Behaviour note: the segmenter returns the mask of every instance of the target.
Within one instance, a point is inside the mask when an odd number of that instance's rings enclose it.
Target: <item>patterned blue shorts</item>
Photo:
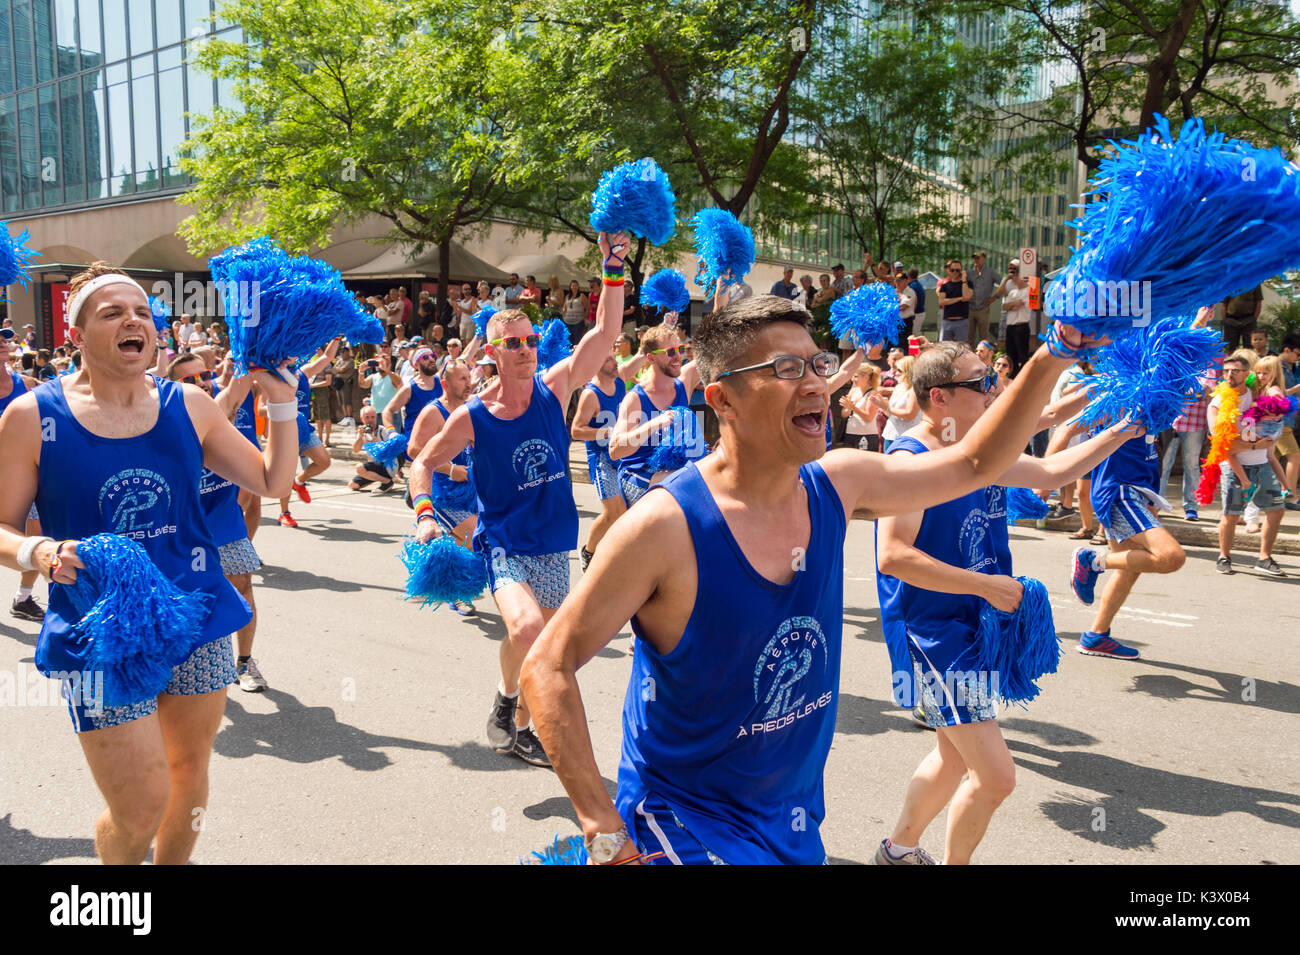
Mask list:
[[[908,648],[913,660],[913,674],[919,700],[928,727],[941,727],[974,723],[996,719],[998,698],[992,675],[963,669],[960,661],[974,655],[962,654],[941,672],[927,657],[925,653],[909,639]]]
[[[1111,508],[1109,515],[1098,514],[1098,519],[1105,530],[1107,538],[1117,542],[1121,542],[1147,530],[1161,526],[1159,521],[1151,512],[1150,502],[1142,493],[1132,486],[1125,485],[1120,488],[1118,496]]]
[[[645,857],[642,864],[673,865],[727,865],[725,861],[709,850],[689,832],[672,809],[652,794],[637,803],[628,833]]]
[[[434,514],[439,523],[448,531],[452,530],[466,520],[476,517],[476,512],[454,507],[441,507],[434,505]]]
[[[309,449],[322,446],[323,443],[313,425],[310,433],[299,445],[299,455],[302,456]]]
[[[649,487],[648,481],[631,472],[619,472],[619,484],[626,504],[629,508],[646,493]]]
[[[617,467],[609,456],[607,452],[588,453],[587,457],[589,478],[597,493],[598,499],[602,501],[618,497],[622,494]]]
[[[250,540],[247,537],[218,547],[219,558],[223,575],[230,576],[254,573],[261,568],[262,562]]]
[[[540,606],[549,609],[558,608],[568,594],[570,586],[570,564],[568,551],[541,555],[508,555],[487,561],[490,591],[494,592],[510,583],[528,584],[532,589]]]
[[[225,636],[196,648],[185,661],[173,668],[171,679],[162,692],[173,695],[200,695],[220,690],[236,681],[238,675],[230,636]],[[67,700],[75,732],[80,733],[116,726],[148,716],[157,710],[157,698],[117,707],[105,707],[85,698],[88,694],[80,693]],[[69,696],[65,686],[65,699]]]
[[[39,521],[39,515],[35,503],[33,503],[30,508],[27,518],[28,521]]]

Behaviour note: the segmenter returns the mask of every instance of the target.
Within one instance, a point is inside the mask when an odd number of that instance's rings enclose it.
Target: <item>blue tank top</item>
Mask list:
[[[8,395],[0,399],[0,415],[2,415],[10,403],[14,400],[27,392],[27,387],[22,377],[10,370],[6,369],[12,383],[12,389]]]
[[[461,482],[455,481],[448,475],[437,472],[432,475],[433,489],[432,497],[442,505],[470,510],[474,509],[475,501],[473,478],[473,453],[472,446],[468,446],[452,459],[451,464],[463,466],[470,470],[468,480]],[[440,397],[431,403],[442,416],[444,423],[451,414]]]
[[[563,409],[539,373],[534,376],[531,402],[522,416],[511,420],[501,420],[488,411],[479,395],[473,395],[467,403],[474,430],[472,479],[478,499],[478,519],[474,536],[475,549],[490,553],[493,548],[503,548],[506,554],[539,555],[570,551],[577,546],[578,515],[567,476],[567,453],[570,442]]]
[[[690,531],[697,564],[697,599],[679,643],[670,654],[660,655],[646,642],[637,618],[632,671],[624,706],[622,755],[618,777],[617,809],[631,827],[639,803],[650,793],[668,805],[700,844],[729,863],[820,864],[826,859],[818,828],[824,816],[823,773],[836,722],[843,611],[843,548],[847,524],[839,496],[819,463],[809,463],[798,472],[807,494],[811,531],[805,565],[786,586],[763,578],[746,559],[695,465],[690,463],[659,485],[679,503]]]
[[[160,405],[157,423],[149,432],[133,438],[111,439],[92,434],[73,418],[64,396],[62,382],[57,380],[35,390],[44,433],[57,434],[57,440],[42,440],[36,501],[45,533],[57,539],[79,539],[101,533],[117,533],[141,544],[162,573],[186,591],[199,590],[214,596],[214,604],[196,646],[237,631],[252,619],[248,605],[222,575],[216,545],[206,523],[199,493],[203,453],[185,406],[181,386],[166,380],[155,381]],[[34,659],[41,672],[82,670],[88,647],[70,630],[79,618],[63,586],[53,586]]]
[[[634,474],[647,482],[653,477],[653,472],[649,470],[648,462],[655,450],[654,442],[647,440],[641,447],[631,454],[615,462],[621,476],[626,473]],[[638,426],[658,416],[668,409],[659,409],[647,394],[642,385],[638,384],[634,387],[633,391],[640,401],[642,416]],[[680,407],[689,408],[686,392],[680,380],[674,380],[674,397],[669,407]]]
[[[929,591],[880,572],[877,547],[877,586],[883,629],[893,672],[893,681],[900,705],[913,707],[912,664],[907,645],[909,636],[942,671],[943,664],[974,643],[979,627],[979,615],[986,601],[976,596]],[[1001,485],[991,485],[925,510],[914,546],[942,563],[979,573],[1010,575],[1012,566],[1006,517],[1006,489]],[[900,450],[921,454],[929,449],[914,437],[902,435],[891,444],[890,453]]]
[[[200,497],[209,530],[216,545],[220,547],[247,537],[247,529],[238,500],[239,488],[234,483],[204,467],[200,479]],[[214,383],[213,397],[221,391]]]
[[[619,409],[626,394],[626,383],[620,378],[615,378],[615,391],[613,395],[606,395],[594,382],[588,382],[585,387],[595,393],[598,403],[598,412],[585,426],[591,428],[613,427],[617,423]],[[608,454],[608,439],[603,440],[589,440],[584,443],[588,455]]]
[[[421,388],[413,379],[410,383],[410,396],[404,409],[404,434],[409,438],[416,420],[425,406],[441,397],[443,393],[441,379],[435,378],[435,386],[430,389]]]
[[[311,415],[310,398],[311,392],[309,380],[303,372],[298,371],[298,385],[295,395],[298,411],[296,422],[298,434],[298,442],[301,449],[315,432],[314,426],[311,422]]]
[[[1091,489],[1091,500],[1094,511],[1108,521],[1111,509],[1118,498],[1122,486],[1130,485],[1147,489],[1156,493],[1160,492],[1160,464],[1156,443],[1143,436],[1129,439],[1119,446],[1113,453],[1094,468]]]
[[[256,425],[256,417],[255,398],[251,389],[239,407],[233,422],[235,427],[256,447],[260,450],[261,446],[258,440]]]

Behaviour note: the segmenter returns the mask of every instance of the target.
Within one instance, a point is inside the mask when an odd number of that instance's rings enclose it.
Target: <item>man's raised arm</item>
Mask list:
[[[609,354],[615,340],[621,329],[624,300],[624,286],[622,280],[624,259],[630,247],[628,236],[624,233],[607,234],[602,232],[599,237],[604,273],[609,277],[618,276],[621,280],[613,284],[605,284],[598,301],[595,327],[582,337],[571,355],[546,373],[545,381],[562,405],[566,404],[570,394],[593,377]]]

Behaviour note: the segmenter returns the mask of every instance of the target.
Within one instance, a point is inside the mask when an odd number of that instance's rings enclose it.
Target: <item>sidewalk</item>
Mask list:
[[[1174,512],[1161,514],[1162,525],[1184,546],[1218,548],[1217,527],[1222,510],[1219,496],[1211,505],[1198,509],[1199,520],[1194,523],[1183,521],[1181,503],[1182,497],[1181,476],[1174,475],[1164,497],[1176,506]],[[1283,523],[1273,549],[1275,555],[1300,556],[1300,512],[1284,511]],[[356,430],[340,428],[336,425],[331,436],[330,453],[337,460],[361,461],[366,457],[362,454],[353,454],[350,449]],[[585,451],[581,442],[572,442],[569,454],[573,482],[589,484]],[[1260,534],[1247,534],[1240,523],[1234,543],[1233,553],[1258,554]],[[1079,529],[1082,523],[1076,509],[1075,515],[1047,522],[1046,531],[1066,534]],[[1034,521],[1024,520],[1018,523],[1019,527],[1034,528]],[[864,512],[855,512],[854,519],[867,519]]]

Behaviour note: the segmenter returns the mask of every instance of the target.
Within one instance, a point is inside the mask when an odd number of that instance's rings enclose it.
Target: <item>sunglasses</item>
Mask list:
[[[971,390],[985,395],[997,384],[997,377],[993,369],[988,368],[983,376],[975,378],[942,384],[934,387],[949,388],[961,388]]]
[[[651,350],[650,354],[666,354],[669,358],[678,356],[682,350],[680,347],[669,347],[667,348]]]
[[[814,372],[818,377],[827,378],[833,376],[839,369],[839,356],[825,351],[808,358],[791,355],[779,355],[770,361],[737,369],[718,375],[716,380],[747,371],[770,367],[777,378],[789,380],[796,380],[804,377],[807,366],[811,364]]]
[[[215,373],[209,370],[205,370],[201,372],[191,375],[181,376],[180,381],[184,383],[198,384],[201,381],[210,381],[215,377]]]
[[[516,351],[526,345],[528,348],[535,349],[539,346],[540,340],[540,335],[534,333],[523,337],[513,336],[502,339],[492,340],[490,344],[502,346],[508,351]]]

